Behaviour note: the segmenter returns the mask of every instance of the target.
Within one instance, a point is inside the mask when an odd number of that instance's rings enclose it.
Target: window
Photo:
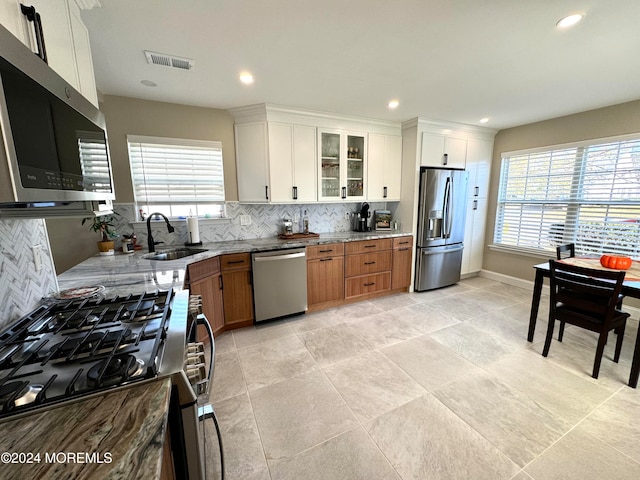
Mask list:
[[[640,250],[640,139],[626,139],[615,141],[591,142],[556,148],[503,154],[498,199],[494,243],[501,246],[530,250],[555,251],[556,245],[575,242],[577,255],[590,255],[615,253],[639,257]]]
[[[138,207],[148,214],[152,212],[160,212],[172,217],[185,217],[191,213],[203,217],[221,217],[224,212],[224,184],[222,146],[221,142],[134,136],[127,137],[135,200]]]

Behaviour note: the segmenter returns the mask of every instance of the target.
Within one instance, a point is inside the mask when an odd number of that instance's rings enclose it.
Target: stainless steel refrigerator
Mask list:
[[[420,175],[418,222],[417,226],[415,291],[422,291],[434,289],[454,284],[460,280],[466,210],[467,182],[467,172],[459,169],[421,167]]]

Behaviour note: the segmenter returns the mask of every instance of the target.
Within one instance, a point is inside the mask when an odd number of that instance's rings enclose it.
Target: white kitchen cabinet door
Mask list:
[[[0,0],[0,23],[4,27],[23,43],[31,49],[31,44],[29,31],[29,25],[33,25],[32,23],[28,23],[25,16],[22,14],[20,5],[22,0]]]
[[[45,45],[49,66],[54,70],[78,91],[82,92],[80,86],[78,77],[72,32],[68,5],[66,0],[28,0],[27,5],[33,5],[41,17]],[[31,49],[36,50],[35,42]]]
[[[466,160],[467,140],[465,139],[423,132],[422,137],[421,162],[422,166],[448,167],[451,168],[465,168]]]
[[[303,203],[317,202],[316,161],[316,127],[293,125],[293,187],[296,198],[294,200]]]
[[[88,31],[80,16],[80,11],[78,6],[74,0],[69,0],[69,5],[70,23],[74,48],[77,72],[79,91],[91,102],[97,107],[99,106],[90,43]]]
[[[288,124],[281,124],[269,122],[268,127],[269,158],[270,198],[270,202],[288,202],[293,200],[293,126]]]
[[[461,272],[463,274],[478,272],[482,269],[486,227],[487,209],[487,198],[468,198],[467,205],[464,247]]]
[[[398,201],[400,197],[402,149],[402,138],[399,136],[376,134],[368,134],[367,165],[367,178],[368,182],[367,187],[368,191],[367,198],[370,201]]]
[[[235,125],[236,155],[238,190],[239,201],[250,203],[264,203],[270,201],[269,180],[267,158],[267,127],[266,122]]]
[[[343,136],[339,130],[318,130],[318,200],[322,202],[342,201],[344,170],[343,149]]]
[[[269,201],[277,203],[300,202],[316,202],[315,161],[315,128],[311,127],[269,122],[268,127],[269,151],[269,164],[271,197]]]
[[[488,195],[492,158],[493,142],[486,140],[468,139],[466,168],[469,173],[468,193],[468,197],[477,197],[486,198]]]

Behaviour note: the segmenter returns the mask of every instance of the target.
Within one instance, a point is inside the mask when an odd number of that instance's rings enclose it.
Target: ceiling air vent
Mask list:
[[[186,58],[180,57],[149,51],[145,51],[145,54],[147,61],[149,64],[166,66],[184,70],[189,70],[193,68],[194,64],[194,60]]]

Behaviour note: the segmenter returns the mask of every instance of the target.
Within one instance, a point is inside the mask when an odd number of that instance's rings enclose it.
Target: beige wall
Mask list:
[[[163,137],[222,141],[223,151],[226,201],[237,201],[237,188],[233,123],[233,117],[225,110],[188,106],[123,97],[106,95],[100,107],[106,118],[107,128],[116,195],[116,201],[120,203],[132,203],[134,199],[129,166],[126,136],[130,134]]]
[[[503,130],[499,132],[495,137],[489,200],[489,210],[487,218],[486,246],[493,242],[497,196],[502,152],[506,152],[600,138],[640,132],[640,100],[627,103]],[[483,269],[523,279],[533,280],[534,274],[532,266],[549,258],[544,256],[537,258],[493,251],[485,247]]]
[[[100,105],[100,110],[105,113],[117,203],[133,203],[134,199],[128,157],[126,138],[127,134],[190,139],[222,141],[223,151],[226,201],[234,201],[238,199],[237,188],[233,118],[228,112],[222,110],[173,104],[123,97],[106,95]],[[53,218],[46,221],[56,272],[59,274],[97,253],[96,243],[99,239],[98,235],[81,225],[81,218]]]

